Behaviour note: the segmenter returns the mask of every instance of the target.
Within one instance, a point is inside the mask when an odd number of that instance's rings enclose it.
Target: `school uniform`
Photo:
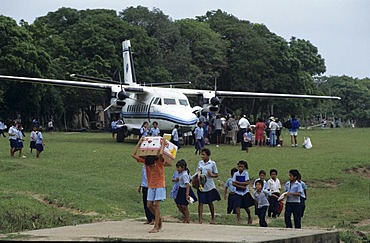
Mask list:
[[[258,215],[259,219],[259,225],[262,227],[266,227],[268,226],[265,218],[267,210],[270,204],[269,205],[268,197],[272,194],[268,191],[264,189],[262,189],[259,193],[256,189],[254,192],[254,196],[255,200],[257,203],[256,210],[255,214]]]
[[[267,182],[267,187],[266,189],[273,194],[279,197],[280,195],[280,190],[281,186],[280,181],[277,177],[276,180],[270,179]],[[279,203],[278,198],[270,196],[269,199],[270,207],[269,205],[268,213],[268,217],[276,217],[278,213],[278,209]]]
[[[179,150],[181,147],[179,141],[178,129],[176,128],[175,127],[172,131],[171,136],[171,142],[177,146]]]
[[[183,171],[183,172],[179,174],[179,188],[175,201],[177,205],[188,205],[189,203],[186,198],[186,190],[187,186],[190,182],[190,176],[187,171]],[[195,203],[198,200],[189,184],[189,196],[193,198]]]
[[[290,195],[287,198],[286,202],[284,218],[285,220],[286,228],[292,228],[291,214],[293,214],[295,228],[301,228],[301,211],[300,200],[300,196]],[[284,190],[285,188],[285,192],[289,192],[296,193],[298,192],[302,194],[303,189],[302,188],[301,184],[297,181],[296,181],[292,183],[289,180],[285,185]]]
[[[40,152],[42,152],[44,150],[43,143],[43,137],[42,132],[38,131],[40,132],[37,133],[35,145],[36,146],[36,150]]]
[[[150,131],[150,135],[153,136],[159,136],[160,134],[160,130],[157,126],[157,128],[152,127]]]
[[[9,129],[8,134],[9,132],[9,137],[10,147],[12,148],[16,148],[17,146],[17,137],[18,131],[15,126],[11,126]]]
[[[300,183],[302,187],[302,191],[300,199],[301,201],[300,205],[301,207],[301,217],[305,216],[304,215],[304,213],[306,206],[306,202],[305,204],[306,198],[305,191],[307,188],[306,184],[301,180]]]
[[[234,214],[236,213],[235,208],[235,197],[236,187],[232,185],[233,180],[234,179],[230,178],[226,181],[225,185],[226,189],[227,187],[229,191],[228,197],[227,212],[227,214],[233,213]]]
[[[209,159],[206,163],[202,160],[198,162],[198,166],[197,167],[200,172],[201,176],[203,176],[207,179],[204,185],[202,185],[202,190],[198,189],[197,192],[199,203],[204,204],[209,204],[217,200],[217,201],[221,200],[219,193],[216,188],[213,178],[208,175],[208,171],[210,171],[214,174],[218,174],[218,170],[215,162]]]
[[[203,128],[197,127],[194,132],[196,140],[195,145],[195,149],[198,150],[202,149],[204,146],[204,138],[203,140],[204,135]]]
[[[36,142],[37,132],[35,131],[31,131],[30,136],[30,140],[31,138],[30,143],[30,147],[32,153],[32,149],[36,149]]]
[[[16,148],[19,150],[23,149],[23,135],[21,130],[18,130],[17,135],[18,136]]]
[[[246,209],[254,205],[254,201],[249,191],[249,189],[248,184],[245,189],[240,188],[236,186],[235,197],[235,208],[244,208]],[[233,178],[233,182],[237,182],[235,181],[241,182],[245,182],[249,181],[249,173],[245,170],[241,173],[238,171],[234,173]]]

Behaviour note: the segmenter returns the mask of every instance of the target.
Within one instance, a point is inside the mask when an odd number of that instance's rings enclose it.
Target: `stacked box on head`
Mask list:
[[[142,143],[141,143],[138,155],[141,157],[145,157],[149,155],[151,155],[158,156],[161,146],[163,137],[155,136],[157,137],[144,137]],[[178,147],[172,143],[168,140],[166,139],[163,156],[165,160],[165,166],[172,166],[176,157]]]

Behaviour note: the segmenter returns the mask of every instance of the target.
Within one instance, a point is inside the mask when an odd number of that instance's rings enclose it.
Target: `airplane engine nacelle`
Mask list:
[[[119,93],[118,91],[117,99],[118,97],[118,100],[124,100],[129,97],[129,94],[123,90],[122,89]]]
[[[203,110],[203,112],[205,112],[218,113],[220,108],[219,106],[220,102],[220,99],[216,96],[214,96],[209,99],[209,103],[204,105]]]
[[[214,106],[215,105],[205,105],[202,110],[202,112],[205,112],[218,113],[219,109],[220,109],[218,105]]]

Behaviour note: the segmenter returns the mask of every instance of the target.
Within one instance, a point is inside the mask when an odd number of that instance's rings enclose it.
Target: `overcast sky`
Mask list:
[[[318,48],[319,52],[325,60],[327,71],[324,75],[329,76],[345,75],[357,78],[370,77],[370,0],[0,0],[0,14],[11,17],[18,22],[23,19],[31,24],[38,16],[44,16],[49,12],[53,12],[62,7],[68,7],[80,10],[101,8],[108,9],[113,9],[119,12],[131,6],[135,7],[139,5],[147,7],[151,10],[155,7],[159,9],[174,20],[188,18],[203,15],[208,11],[220,9],[242,20],[248,20],[253,23],[262,23],[272,32],[288,40],[292,36],[309,41]]]

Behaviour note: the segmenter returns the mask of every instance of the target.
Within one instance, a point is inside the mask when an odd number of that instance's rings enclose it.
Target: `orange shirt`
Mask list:
[[[162,160],[162,161],[157,160],[152,167],[146,166],[146,172],[148,183],[148,188],[164,188],[165,186],[165,179],[164,166],[165,162],[163,157]],[[145,164],[145,158],[140,157],[140,160],[137,161]]]

